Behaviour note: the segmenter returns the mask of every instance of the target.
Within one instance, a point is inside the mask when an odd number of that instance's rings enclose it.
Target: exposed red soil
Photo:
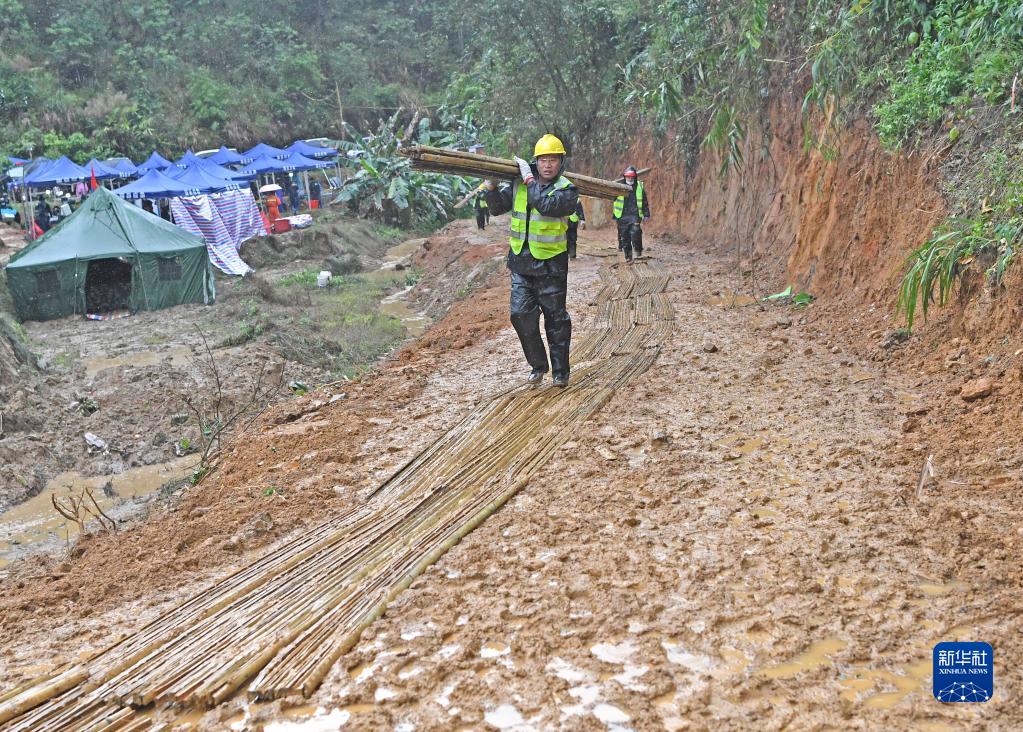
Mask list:
[[[459,303],[421,339],[408,344],[374,372],[357,381],[335,383],[270,410],[224,454],[216,471],[196,488],[189,489],[130,531],[88,536],[78,543],[69,562],[39,556],[13,565],[0,602],[0,635],[7,640],[26,631],[27,624],[46,634],[37,621],[70,613],[92,615],[137,597],[152,595],[237,565],[256,550],[321,518],[354,499],[363,490],[370,489],[438,435],[446,417],[473,402],[474,393],[448,383],[439,388],[431,375],[451,369],[444,363],[459,359],[459,350],[489,338],[507,324],[507,302],[500,286],[484,289]],[[452,233],[432,236],[430,250],[421,249],[415,260],[428,274],[422,284],[436,284],[440,273],[463,257],[473,265],[501,248],[489,240],[481,247],[465,222],[451,226]],[[424,389],[431,389],[430,399],[423,399]]]
[[[752,162],[745,176],[722,180],[708,158],[690,181],[668,161],[649,179],[655,205],[650,251],[674,277],[668,292],[677,317],[676,335],[641,382],[617,394],[513,500],[418,579],[338,664],[312,703],[343,712],[347,729],[517,728],[743,729],[1019,727],[1020,614],[1023,439],[1023,341],[1018,326],[1020,276],[1013,273],[1000,294],[969,285],[962,303],[937,313],[906,342],[897,340],[891,306],[904,257],[945,214],[929,157],[890,157],[860,127],[849,131],[837,164],[802,151],[797,104],[771,114],[770,159]],[[6,686],[42,659],[98,645],[212,578],[371,489],[522,367],[518,345],[506,324],[506,286],[499,273],[489,276],[422,339],[357,384],[337,384],[272,411],[200,488],[132,532],[89,539],[83,555],[60,566],[26,565],[6,584],[0,605]],[[996,699],[983,705],[941,705],[930,696],[930,651],[941,640],[987,640],[997,649]],[[735,241],[756,242],[759,296],[794,284],[819,296],[810,308],[715,306],[707,298],[736,286]],[[463,221],[432,241],[415,262],[429,273],[459,266],[468,272],[504,251],[497,232],[479,236]],[[579,332],[592,322],[596,269],[607,259],[583,256],[573,270],[570,306]],[[282,702],[260,708],[235,701],[199,722],[211,730],[237,719],[253,730],[281,716]],[[609,255],[611,230],[582,234]],[[629,159],[639,167],[657,159],[652,148],[636,148]]]

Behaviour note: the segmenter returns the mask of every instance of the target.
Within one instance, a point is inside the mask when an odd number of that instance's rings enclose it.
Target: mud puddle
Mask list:
[[[192,358],[192,350],[190,346],[177,346],[170,349],[135,352],[113,357],[96,357],[83,359],[82,362],[86,369],[86,375],[91,378],[106,369],[125,366],[141,367],[157,365],[169,358],[171,366],[186,366]]]
[[[413,287],[410,286],[381,300],[378,311],[399,319],[406,330],[409,336],[421,336],[430,324],[430,320],[424,315],[415,311],[409,307],[406,297]]]
[[[31,499],[8,510],[0,516],[0,568],[25,555],[58,549],[79,534],[78,526],[57,513],[52,502],[54,496],[64,505],[70,497],[76,500],[90,492],[101,510],[115,520],[126,518],[143,503],[145,498],[169,481],[186,475],[196,462],[195,455],[179,458],[170,462],[134,468],[119,474],[87,477],[75,472],[64,472],[52,479],[40,493]],[[86,496],[91,518],[97,509]]]
[[[726,291],[714,295],[708,298],[704,301],[708,306],[727,307],[733,307],[750,305],[758,303],[757,298],[747,295],[745,295],[731,291]]]
[[[406,330],[408,336],[417,337],[423,334],[431,321],[424,315],[408,306],[407,296],[414,286],[413,282],[401,290],[382,299],[378,308],[381,313],[397,318]],[[407,241],[388,249],[380,268],[376,272],[367,273],[369,277],[376,280],[397,281],[401,275],[395,270],[399,264],[407,263],[422,244],[421,239]]]
[[[790,661],[779,665],[763,669],[760,673],[767,678],[776,679],[783,679],[793,677],[804,671],[820,667],[833,665],[832,656],[845,648],[849,643],[838,638],[832,637],[812,643],[808,649]]]
[[[838,683],[843,689],[839,697],[850,702],[860,702],[870,709],[889,709],[894,707],[913,692],[925,691],[931,678],[932,666],[931,660],[925,659],[920,661],[897,667],[896,672],[884,669],[871,669],[861,666],[857,667],[849,677],[840,679]]]
[[[380,268],[384,270],[395,270],[399,264],[405,264],[409,262],[413,254],[422,246],[423,239],[412,239],[390,248],[385,252],[383,261]]]

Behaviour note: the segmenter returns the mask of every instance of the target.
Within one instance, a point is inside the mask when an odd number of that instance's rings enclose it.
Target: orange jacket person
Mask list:
[[[266,197],[266,204],[269,218],[271,222],[279,218],[280,218],[279,207],[279,200],[275,194],[272,193]]]

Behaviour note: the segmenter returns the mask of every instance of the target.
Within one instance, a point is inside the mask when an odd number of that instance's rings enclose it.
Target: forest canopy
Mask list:
[[[138,158],[155,148],[168,152],[257,142],[286,143],[300,137],[342,135],[342,119],[360,129],[372,129],[400,108],[412,115],[474,120],[493,150],[524,151],[538,134],[555,131],[574,149],[592,154],[625,141],[638,124],[690,153],[703,144],[721,151],[727,164],[740,164],[743,139],[779,92],[795,92],[806,114],[834,125],[854,114],[869,117],[885,145],[894,149],[955,125],[956,118],[982,105],[1015,113],[1023,86],[1023,0],[853,0],[846,2],[771,3],[766,0],[591,0],[554,4],[436,0],[258,3],[235,0],[56,0],[46,3],[0,0],[0,153],[68,155],[76,159],[122,153]],[[830,154],[828,135],[817,132],[812,138]]]

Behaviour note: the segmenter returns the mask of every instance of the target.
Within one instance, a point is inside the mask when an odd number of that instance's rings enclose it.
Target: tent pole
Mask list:
[[[30,193],[30,189],[25,180],[23,172],[22,185],[22,193],[24,201],[25,211],[25,218],[23,222],[27,233],[31,239],[35,239],[34,232],[34,220],[32,216],[32,211]]]

